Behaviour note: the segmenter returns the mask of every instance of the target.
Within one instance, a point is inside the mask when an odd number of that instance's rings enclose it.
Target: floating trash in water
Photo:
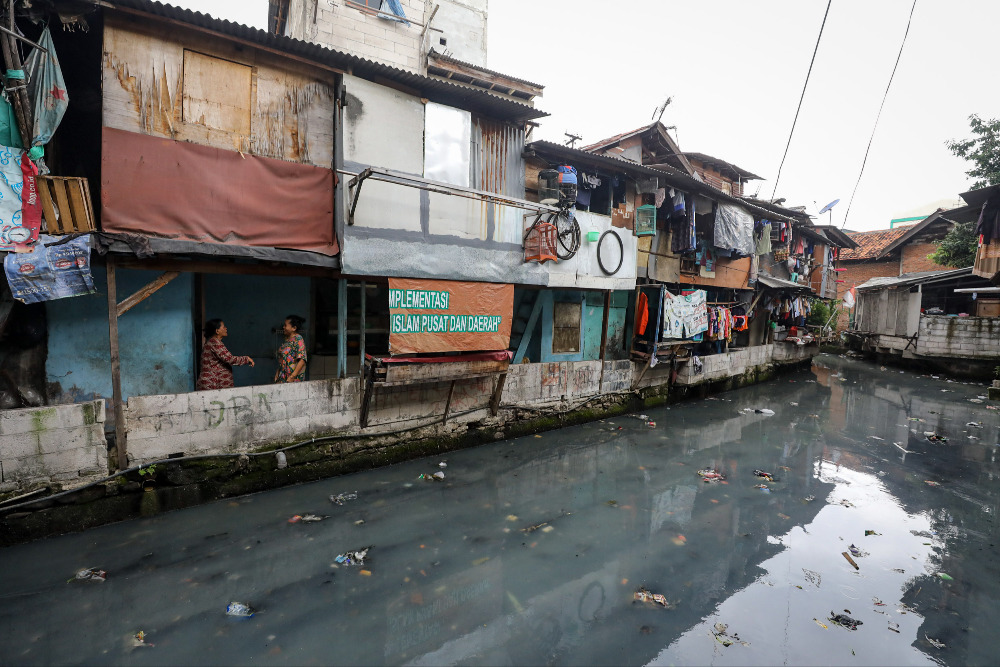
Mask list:
[[[446,468],[448,464],[446,462],[442,461],[443,462],[439,462],[438,466],[441,468]]]
[[[77,571],[73,578],[67,581],[84,581],[82,580],[99,581],[104,582],[109,574],[105,571],[97,568],[88,568]]]
[[[657,604],[666,609],[672,609],[676,608],[676,603],[670,603],[663,594],[654,594],[644,588],[639,588],[634,594],[634,601]]]
[[[367,557],[368,551],[374,546],[372,545],[360,549],[346,552],[346,553],[337,555],[334,561],[338,564],[348,566],[363,565]]]
[[[899,623],[894,622],[892,621],[888,621],[888,630],[889,630],[898,634],[900,633],[899,627]]]
[[[901,568],[892,568],[891,572],[892,571],[901,574],[905,574],[905,570]]]
[[[358,526],[364,525],[366,520],[360,519],[356,521],[355,521],[353,525]]]
[[[879,597],[873,597],[872,601],[875,606],[886,606],[886,604],[881,601]]]
[[[941,483],[939,482],[934,481],[930,480],[926,480],[923,482],[929,486],[936,487],[941,486]]]
[[[948,437],[940,435],[933,432],[924,432],[924,436],[931,442],[938,443],[948,443]]]
[[[250,605],[246,603],[232,602],[228,606],[226,612],[227,615],[236,617],[249,618],[253,616],[257,611]]]
[[[146,641],[146,637],[144,631],[140,630],[132,636],[133,647],[154,647],[155,645]]]
[[[865,536],[879,536],[882,534],[877,532],[874,530],[865,530],[864,533]]]
[[[942,580],[949,581],[953,581],[953,577],[945,573],[939,571],[938,575]]]
[[[969,399],[968,398],[969,402],[980,404],[984,402],[984,399],[980,398],[971,398],[973,399]]]
[[[839,504],[845,507],[852,508],[857,507],[847,499],[842,499],[836,504]]]
[[[941,649],[947,647],[944,643],[930,637],[925,634],[925,639],[933,646],[938,649]]]
[[[843,557],[856,569],[854,570],[859,570],[859,567],[848,552],[844,551],[846,552],[842,552]]]
[[[423,474],[423,473],[418,476],[418,479],[430,482],[439,482],[444,480],[445,476],[444,472],[440,471],[432,474]]]
[[[836,614],[831,610],[831,616],[827,619],[831,622],[850,630],[855,631],[859,625],[863,625],[863,621],[852,618],[845,614]]]
[[[965,425],[968,427],[979,428],[983,428],[983,423],[981,422],[969,422]]]
[[[852,544],[848,548],[852,556],[859,558],[869,555],[868,553],[863,551],[859,548]]]
[[[806,496],[803,500],[806,502],[811,502],[815,500],[815,496],[813,495],[808,495],[810,496]]]
[[[824,629],[828,629],[828,626],[816,618],[811,619],[819,626]]]
[[[707,468],[696,471],[696,474],[703,478],[703,481],[708,482],[718,482],[726,480],[726,476],[716,469]]]
[[[295,515],[288,519],[288,523],[297,523],[302,522],[306,523],[319,522],[324,520],[329,517],[325,515],[306,514],[304,515]]]
[[[755,469],[753,472],[754,476],[760,477],[772,482],[775,481],[772,474],[763,471],[759,469]]]
[[[754,486],[754,488],[759,489],[765,492],[770,492],[770,491],[769,487],[765,484],[759,484]]]
[[[335,504],[342,505],[346,502],[358,499],[358,494],[356,491],[351,493],[342,493],[334,495],[329,495],[329,500]]]
[[[721,623],[716,623],[713,627],[712,634],[715,639],[724,646],[728,647],[736,643],[738,643],[744,646],[750,646],[749,642],[744,641],[739,638],[738,634],[734,632],[730,634],[728,631],[728,625]]]
[[[884,441],[885,439],[881,437],[872,435],[869,435],[868,438],[873,439],[879,441]]]

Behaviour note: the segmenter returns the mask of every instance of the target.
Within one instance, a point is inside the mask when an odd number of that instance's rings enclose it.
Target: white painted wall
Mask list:
[[[636,264],[638,239],[630,230],[612,227],[610,216],[577,210],[576,214],[581,230],[581,248],[574,257],[566,261],[548,262],[543,265],[549,276],[548,285],[553,286],[621,290],[634,289],[637,272]],[[606,276],[599,266],[597,256],[597,242],[586,241],[587,232],[592,231],[604,232],[612,228],[623,241],[624,257],[621,269],[612,276]],[[610,245],[613,239],[606,239],[605,244]]]
[[[0,490],[4,491],[22,488],[39,483],[61,482],[69,485],[108,474],[107,445],[104,434],[105,404],[102,399],[85,403],[0,411]]]
[[[428,13],[435,3],[440,6],[431,26],[441,32],[429,31],[426,48],[449,54],[453,58],[481,67],[487,67],[487,30],[488,0],[434,0],[428,4]],[[447,45],[441,45],[441,38],[446,39]]]

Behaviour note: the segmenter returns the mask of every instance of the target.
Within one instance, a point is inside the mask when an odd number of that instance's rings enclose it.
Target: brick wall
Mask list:
[[[421,42],[421,28],[414,24],[408,25],[385,19],[361,11],[349,2],[328,3],[319,1],[315,24],[307,14],[298,21],[293,19],[290,27],[292,36],[314,42],[327,47],[345,51],[362,57],[379,61],[417,72],[423,66],[419,61]],[[424,22],[425,0],[400,0],[405,14],[415,21]]]
[[[916,243],[908,244],[902,248],[902,256],[901,263],[902,273],[907,273],[943,270],[949,268],[962,268],[960,267],[947,267],[936,264],[926,257],[935,251],[939,244],[932,242],[930,243]]]
[[[917,345],[917,354],[936,357],[979,358],[995,358],[1000,356],[1000,318],[994,318],[931,316],[925,315],[921,317]]]
[[[899,261],[894,258],[887,260],[879,261],[839,262],[839,268],[847,269],[838,273],[838,279],[845,281],[837,284],[837,298],[841,300],[848,289],[862,284],[875,277],[891,277],[899,275]],[[837,330],[846,330],[849,322],[849,311],[842,310],[837,321]]]
[[[36,408],[0,410],[0,469],[2,476],[0,491],[24,488],[36,483],[61,482],[71,484],[108,474],[107,445],[104,434],[105,404],[103,399],[84,403]]]

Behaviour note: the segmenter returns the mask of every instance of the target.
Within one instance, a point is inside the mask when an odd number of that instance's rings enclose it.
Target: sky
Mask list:
[[[487,67],[546,86],[536,105],[549,114],[532,138],[563,142],[567,131],[584,137],[579,146],[650,123],[656,106],[671,97],[662,121],[674,127],[681,149],[722,158],[764,178],[747,184],[744,193],[770,199],[826,6],[824,0],[615,0],[540,1],[536,0],[490,0]],[[969,137],[968,116],[1000,117],[1000,88],[989,75],[996,56],[987,32],[975,26],[1000,25],[1000,2],[964,0],[917,0],[912,26],[845,226],[860,231],[888,228],[890,221],[938,200],[954,200],[971,186],[968,163],[950,154],[945,141]],[[843,225],[876,117],[905,31],[912,0],[833,0],[776,196],[813,213],[833,199],[841,201],[817,223]],[[265,28],[267,0],[171,0],[175,4]]]

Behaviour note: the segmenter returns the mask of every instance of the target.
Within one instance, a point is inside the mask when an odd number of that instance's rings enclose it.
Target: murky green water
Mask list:
[[[443,482],[422,482],[417,475],[439,471],[438,460],[423,460],[0,550],[0,664],[427,664],[516,665],[531,664],[996,664],[999,589],[997,547],[999,413],[978,399],[986,389],[822,355],[813,370],[709,399],[648,411],[655,428],[635,417],[624,417],[450,454]],[[338,553],[374,544],[364,567],[335,567]],[[66,582],[77,570],[90,566],[109,571],[107,582]],[[632,601],[639,586],[664,595],[673,608]],[[228,617],[225,607],[237,600],[260,610],[250,619]],[[704,483],[695,472],[710,466],[727,475],[726,483]],[[320,523],[288,523],[288,517],[305,512],[331,516]],[[862,621],[855,631],[833,624],[831,612]],[[360,498],[337,507],[327,496],[356,490]],[[852,545],[861,552],[854,568],[843,555]],[[133,635],[141,629],[149,646],[134,647]],[[931,443],[924,431],[947,436],[947,443]],[[774,474],[773,483],[753,475],[756,468]],[[769,408],[776,414],[740,413],[746,408]]]

